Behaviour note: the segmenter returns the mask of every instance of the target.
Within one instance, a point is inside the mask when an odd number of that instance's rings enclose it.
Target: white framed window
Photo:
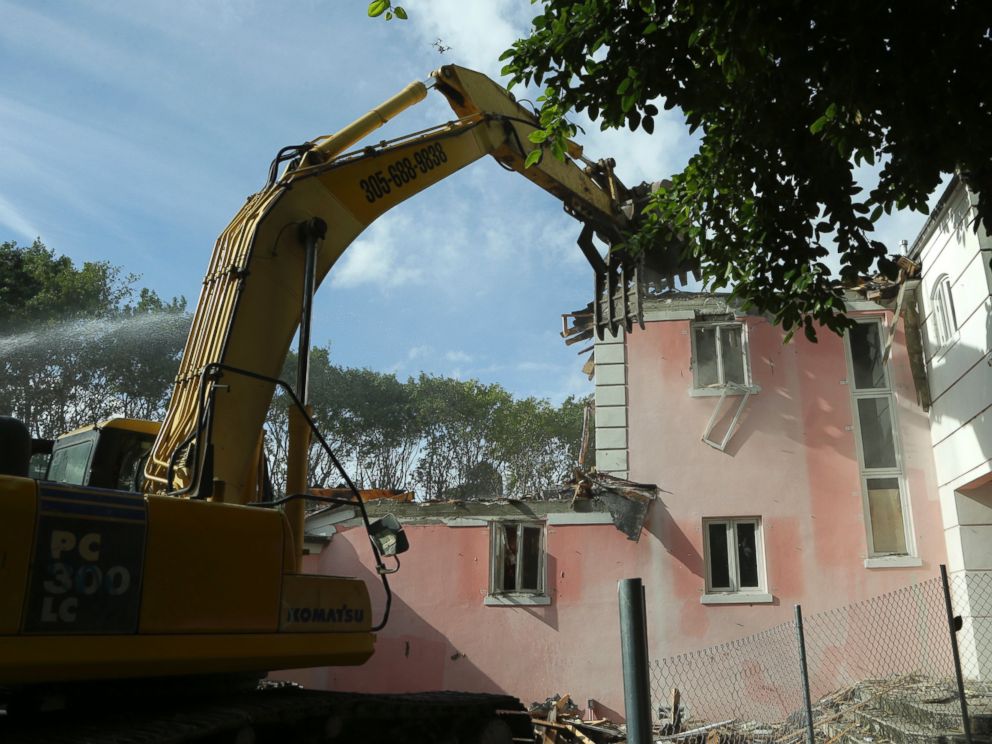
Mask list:
[[[692,394],[697,395],[721,395],[729,389],[732,394],[744,394],[739,390],[751,387],[745,326],[741,322],[728,321],[724,322],[691,322],[691,337],[693,380]]]
[[[703,537],[706,572],[706,589],[701,601],[705,604],[771,602],[772,598],[766,589],[764,553],[760,517],[722,517],[703,519]]]
[[[931,308],[930,327],[934,345],[934,352],[938,351],[947,345],[952,339],[957,329],[957,322],[950,280],[947,275],[941,275],[935,284],[931,293]]]
[[[889,559],[910,556],[915,552],[898,432],[896,401],[884,356],[885,341],[882,323],[876,317],[859,321],[846,335],[848,374],[860,475],[868,556],[866,567],[885,567]]]
[[[862,488],[866,511],[868,516],[868,535],[869,551],[872,557],[897,556],[905,556],[909,554],[909,539],[905,515],[906,511],[903,496],[905,490],[900,476],[864,476],[862,480]]]
[[[550,598],[546,589],[546,541],[544,524],[539,522],[493,521],[489,525],[490,547],[490,571],[489,590],[485,603],[491,605],[528,605],[550,604]]]

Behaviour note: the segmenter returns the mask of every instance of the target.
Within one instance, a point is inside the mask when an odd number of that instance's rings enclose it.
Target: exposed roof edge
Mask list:
[[[659,490],[655,484],[644,484],[593,471],[586,471],[576,468],[573,472],[573,482],[561,486],[560,493],[572,489],[572,507],[585,502],[598,501],[606,506],[617,529],[626,534],[629,540],[638,541],[650,506],[658,498]]]
[[[947,186],[930,213],[919,233],[912,243],[907,255],[915,260],[922,250],[924,244],[936,229],[938,217],[959,187],[964,185],[955,172]]]
[[[613,524],[631,540],[638,540],[650,506],[658,497],[659,488],[651,484],[642,484],[601,473],[589,472],[576,468],[570,481],[559,486],[549,493],[559,498],[524,500],[503,499],[488,501],[477,500],[422,502],[407,502],[391,500],[366,501],[366,509],[370,517],[375,518],[389,512],[402,522],[437,523],[452,524],[456,521],[466,526],[493,520],[531,519],[538,520],[559,514],[609,514]],[[325,521],[346,522],[357,517],[353,507],[335,505],[310,514],[306,517],[308,525]]]

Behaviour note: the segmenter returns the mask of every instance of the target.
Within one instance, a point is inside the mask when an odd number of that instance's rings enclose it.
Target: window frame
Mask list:
[[[936,355],[948,347],[955,339],[959,330],[949,274],[943,274],[938,277],[930,293],[931,313],[928,325],[931,329],[932,337],[932,353]]]
[[[847,384],[850,390],[852,429],[855,440],[867,552],[866,567],[884,566],[886,561],[911,559],[915,560],[917,555],[907,483],[905,478],[899,421],[897,414],[898,399],[892,386],[891,358],[882,360],[884,381],[884,387],[858,388],[855,377],[853,353],[849,333],[845,333],[844,342],[847,371]],[[868,491],[868,480],[894,477],[898,483],[906,552],[901,553],[875,551]],[[895,464],[891,467],[868,467],[866,460],[860,413],[859,400],[883,399],[887,402]],[[880,316],[872,315],[852,319],[860,325],[876,325],[880,348],[886,348],[888,329]]]
[[[550,605],[550,594],[548,590],[547,530],[545,521],[515,520],[490,520],[488,529],[489,549],[489,585],[484,605]],[[534,589],[521,589],[507,590],[503,589],[503,571],[506,546],[505,539],[505,528],[512,525],[517,527],[517,560],[516,564],[517,576],[515,584],[519,587],[520,577],[524,570],[524,565],[522,552],[524,548],[523,531],[526,528],[539,530],[538,564],[537,569],[538,588]]]
[[[762,521],[761,516],[748,516],[744,517],[706,517],[702,520],[704,567],[704,592],[701,600],[703,604],[755,603],[766,603],[774,601],[767,589],[767,578]],[[737,529],[739,524],[750,524],[754,526],[755,536],[757,587],[740,587],[740,569],[737,556]],[[712,576],[713,563],[710,539],[710,526],[716,524],[726,525],[728,566],[728,573],[731,583],[730,587],[714,587]]]
[[[722,396],[735,396],[759,392],[759,388],[753,384],[751,372],[747,324],[740,320],[726,320],[691,321],[689,325],[692,383],[689,391],[691,397]],[[718,384],[710,386],[700,386],[698,381],[697,348],[696,329],[711,327],[717,328],[715,336],[718,378]],[[741,333],[741,345],[742,367],[744,375],[744,383],[728,383],[725,378],[722,349],[720,341],[721,329],[726,327],[739,328]]]
[[[49,459],[45,477],[45,481],[52,481],[69,485],[83,485],[88,483],[96,444],[95,438],[87,436],[54,449]],[[81,465],[81,471],[71,480],[67,480],[66,471],[69,463]],[[83,452],[82,447],[86,447],[84,454]]]

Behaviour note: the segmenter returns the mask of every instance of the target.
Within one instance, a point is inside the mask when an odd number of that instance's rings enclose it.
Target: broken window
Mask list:
[[[694,388],[699,390],[724,388],[732,384],[745,387],[749,385],[743,326],[740,322],[692,324]]]
[[[859,455],[869,558],[910,554],[912,547],[908,506],[898,444],[895,402],[883,354],[884,344],[881,323],[874,319],[860,322],[847,333],[847,343],[853,419]]]
[[[545,564],[544,527],[541,523],[492,522],[490,528],[491,561],[490,594],[530,594],[545,595]]]
[[[764,577],[764,568],[759,518],[715,518],[704,520],[704,548],[706,564],[706,593],[763,593]]]
[[[718,403],[706,425],[702,437],[703,442],[721,451],[725,451],[727,445],[734,433],[740,420],[744,408],[751,393],[751,389],[734,383],[728,383],[724,388]],[[728,396],[741,396],[735,406],[731,408],[725,405]]]

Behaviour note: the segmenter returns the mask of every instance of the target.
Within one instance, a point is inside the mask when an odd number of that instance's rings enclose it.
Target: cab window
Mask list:
[[[93,445],[93,440],[88,440],[57,449],[53,453],[48,470],[48,480],[73,485],[82,485],[85,481],[88,466]]]

